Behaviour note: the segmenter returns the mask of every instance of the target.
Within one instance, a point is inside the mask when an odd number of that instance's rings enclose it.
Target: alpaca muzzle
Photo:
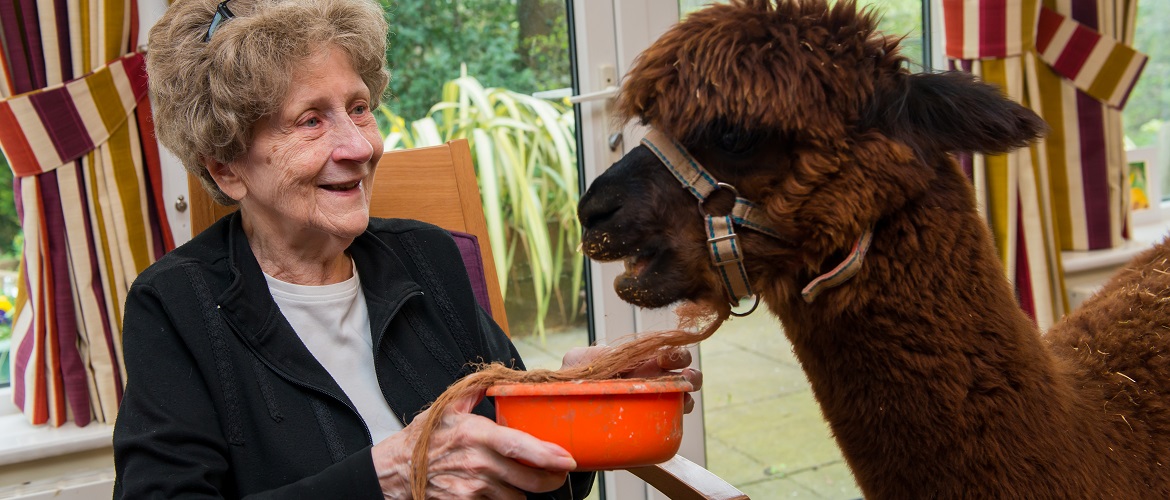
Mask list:
[[[743,299],[755,295],[743,263],[742,249],[734,229],[737,225],[762,233],[790,245],[796,245],[782,236],[768,224],[753,202],[742,197],[732,185],[718,181],[682,145],[655,129],[651,129],[641,141],[688,191],[698,199],[699,215],[703,217],[712,267],[722,279],[730,303],[735,306]],[[830,271],[812,280],[801,292],[804,301],[811,304],[822,291],[842,284],[858,272],[872,239],[872,228],[868,228],[857,240],[843,262]],[[736,200],[731,211],[723,215],[711,215],[704,207],[704,202],[719,190],[729,190]],[[736,315],[749,315],[759,303],[758,295],[755,303],[747,313],[732,313]]]

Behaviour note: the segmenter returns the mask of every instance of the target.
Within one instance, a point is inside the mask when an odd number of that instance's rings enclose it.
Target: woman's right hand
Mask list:
[[[568,472],[576,467],[576,463],[568,452],[559,446],[536,438],[524,432],[501,426],[487,418],[471,413],[471,409],[483,398],[483,392],[454,401],[442,417],[430,440],[426,467],[428,478],[426,498],[525,498],[523,491],[544,492],[555,490],[566,482]],[[408,499],[411,495],[411,455],[425,421],[432,409],[427,409],[402,430],[374,446],[371,452],[385,499]]]

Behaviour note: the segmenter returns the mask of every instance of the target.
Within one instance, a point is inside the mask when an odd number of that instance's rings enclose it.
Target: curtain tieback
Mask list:
[[[112,134],[124,125],[141,100],[147,97],[147,77],[142,53],[131,53],[107,64],[85,76],[62,84],[0,100],[0,145],[15,175],[19,177],[41,174],[73,162],[107,141]]]
[[[1058,73],[1072,82],[1076,88],[1117,109],[1123,108],[1149,57],[1110,37],[1102,34],[1072,19],[1046,7],[1042,7],[1039,15],[1036,46],[1039,57]]]

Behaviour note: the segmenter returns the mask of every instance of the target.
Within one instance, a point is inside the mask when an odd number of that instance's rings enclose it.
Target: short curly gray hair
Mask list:
[[[220,0],[183,0],[174,2],[149,33],[147,68],[156,132],[160,142],[177,156],[187,170],[198,177],[216,202],[226,205],[236,204],[214,182],[204,164],[205,157],[227,164],[242,155],[251,143],[252,127],[259,119],[277,111],[287,91],[296,64],[332,44],[347,53],[352,66],[370,90],[372,108],[378,105],[390,77],[384,65],[388,25],[380,5],[372,0],[232,0],[227,6],[236,16],[220,24],[208,42],[203,41]]]

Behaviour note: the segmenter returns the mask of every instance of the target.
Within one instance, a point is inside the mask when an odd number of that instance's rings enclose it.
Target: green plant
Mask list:
[[[576,216],[578,189],[573,110],[563,103],[551,102],[501,88],[484,88],[476,78],[467,76],[465,67],[461,76],[442,85],[442,100],[433,105],[425,117],[409,123],[385,106],[378,108],[378,117],[388,149],[411,148],[437,144],[462,137],[469,141],[476,167],[491,246],[496,249],[495,264],[503,276],[516,280],[518,257],[523,256],[532,276],[531,292],[535,305],[534,333],[544,338],[547,317],[554,297],[563,315],[573,321],[580,307],[580,296],[574,291],[581,290],[584,260],[575,254],[581,232]],[[569,281],[568,294],[562,292],[557,282],[567,273]],[[509,280],[501,278],[501,287],[507,297]]]
[[[396,114],[412,120],[425,115],[429,105],[439,99],[438,90],[444,82],[459,77],[460,64],[467,64],[472,73],[491,84],[521,92],[537,91],[532,70],[525,66],[516,48],[520,42],[516,0],[380,0],[386,13],[390,28],[386,56],[392,77],[389,88],[393,96],[387,104]]]

